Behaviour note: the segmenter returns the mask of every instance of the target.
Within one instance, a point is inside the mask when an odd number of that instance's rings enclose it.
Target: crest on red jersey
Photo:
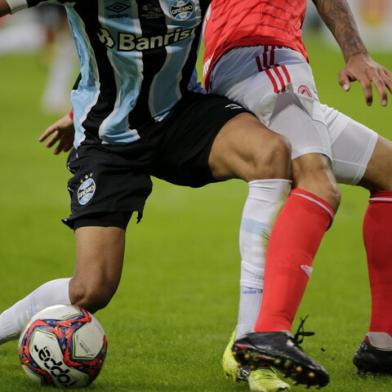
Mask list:
[[[302,85],[298,87],[298,93],[301,95],[306,96],[312,98],[313,96],[313,95],[310,89],[305,85]]]

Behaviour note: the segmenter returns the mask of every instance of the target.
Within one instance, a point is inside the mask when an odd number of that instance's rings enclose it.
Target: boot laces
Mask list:
[[[292,339],[296,346],[298,346],[300,349],[305,337],[315,336],[315,332],[309,331],[305,331],[304,326],[305,323],[308,317],[308,315],[307,315],[303,318],[301,318],[300,323],[295,334],[294,335]]]

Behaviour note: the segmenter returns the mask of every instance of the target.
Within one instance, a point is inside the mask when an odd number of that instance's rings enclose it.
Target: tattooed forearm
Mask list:
[[[353,55],[361,53],[363,54],[367,54],[367,50],[363,42],[360,37],[353,15],[346,0],[313,0],[317,8],[320,15],[334,36],[340,47],[346,60]]]

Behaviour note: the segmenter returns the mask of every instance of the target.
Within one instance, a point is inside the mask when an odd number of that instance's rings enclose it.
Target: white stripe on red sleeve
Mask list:
[[[7,3],[10,9],[11,13],[14,13],[23,9],[28,8],[28,5],[27,0],[6,0]]]

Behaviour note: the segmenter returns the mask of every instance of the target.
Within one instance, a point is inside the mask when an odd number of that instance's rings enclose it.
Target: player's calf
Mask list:
[[[106,286],[105,282],[103,280],[99,283],[91,284],[87,282],[80,279],[72,279],[70,283],[70,297],[73,305],[79,306],[93,313],[97,311],[106,307],[109,303],[115,292],[115,288],[111,287],[111,285]]]
[[[116,291],[119,284],[122,270],[125,242],[125,230],[118,227],[113,227],[99,226],[100,222],[99,217],[93,226],[80,227],[75,231],[77,254],[76,272],[70,283],[70,296],[72,304],[80,306],[92,312],[94,312],[105,307],[110,301]]]
[[[390,307],[392,296],[392,266],[391,261],[392,247],[390,239],[392,235],[392,142],[379,136],[375,147],[360,184],[371,192],[369,203],[365,216],[363,228],[365,248],[366,248],[372,303],[371,316],[369,332],[354,357],[354,363],[360,372],[384,373],[392,374],[392,313],[385,310]]]

